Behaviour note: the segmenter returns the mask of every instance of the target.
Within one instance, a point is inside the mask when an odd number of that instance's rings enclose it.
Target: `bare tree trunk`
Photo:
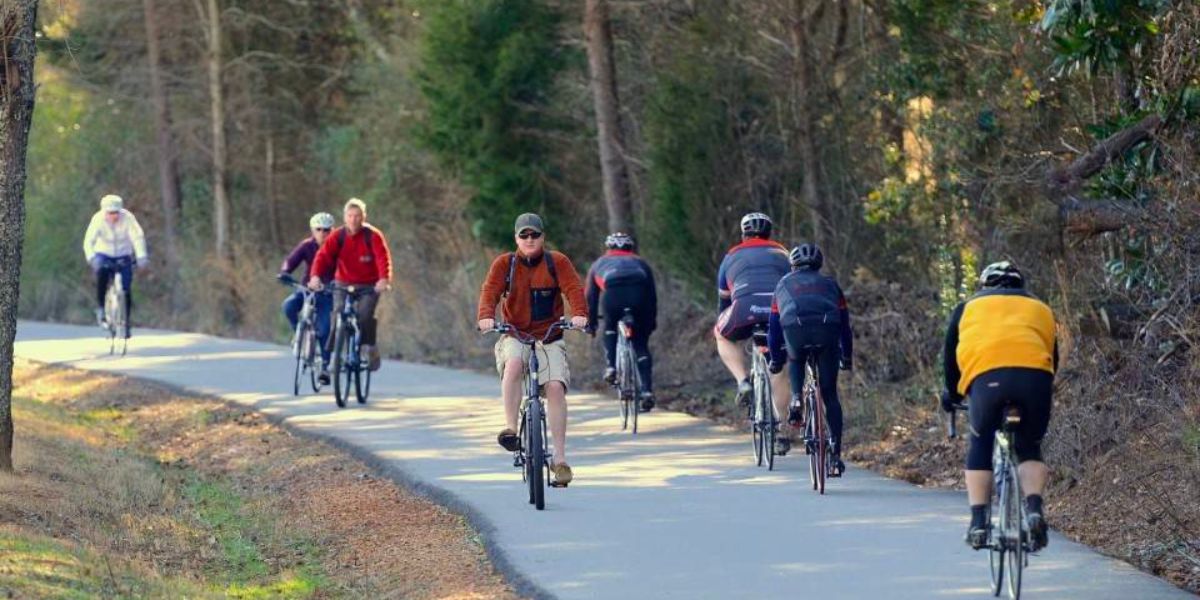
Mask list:
[[[157,14],[155,10],[155,0],[143,0],[151,94],[154,106],[158,149],[157,158],[163,215],[163,232],[165,240],[165,251],[168,269],[173,270],[178,263],[177,232],[181,202],[181,188],[177,163],[178,155],[171,129],[171,120],[168,99],[161,72],[161,56]]]
[[[0,471],[12,472],[13,425],[11,406],[12,393],[13,343],[15,338],[24,227],[24,188],[26,177],[26,154],[35,98],[34,66],[35,58],[34,28],[38,4],[37,0],[5,0],[0,5],[0,222],[5,224],[0,229]]]
[[[208,73],[211,111],[213,187],[213,224],[214,246],[217,258],[224,264],[229,259],[230,209],[225,180],[226,174],[226,150],[224,101],[222,88],[221,23],[221,11],[217,0],[207,0],[208,25]]]
[[[793,100],[796,124],[794,136],[794,145],[799,155],[802,181],[801,192],[802,200],[808,211],[811,224],[811,233],[814,242],[821,246],[827,246],[827,211],[821,196],[819,180],[820,167],[814,137],[816,133],[815,119],[809,104],[812,95],[814,80],[807,27],[809,18],[805,15],[807,0],[793,0],[793,13],[791,21],[791,38],[794,55],[794,83]]]
[[[273,249],[278,249],[281,244],[281,236],[275,198],[275,180],[274,176],[275,168],[274,140],[268,129],[265,152],[265,201],[268,215],[269,229]]]
[[[594,103],[604,194],[610,231],[622,231],[632,234],[632,203],[628,171],[623,154],[624,148],[611,29],[606,0],[586,0],[584,27],[590,71],[590,82]]]

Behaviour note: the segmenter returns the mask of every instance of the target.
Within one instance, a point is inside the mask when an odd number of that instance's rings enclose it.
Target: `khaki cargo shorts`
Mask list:
[[[540,385],[544,387],[547,382],[560,381],[568,390],[570,386],[570,374],[565,345],[561,340],[544,345],[538,344],[538,356],[539,370],[538,377]],[[497,372],[503,377],[504,366],[507,361],[514,358],[519,359],[523,362],[527,362],[530,350],[528,346],[509,336],[504,336],[496,344],[494,348]]]

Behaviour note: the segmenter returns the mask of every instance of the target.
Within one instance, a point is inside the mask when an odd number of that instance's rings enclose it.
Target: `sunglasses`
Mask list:
[[[329,233],[332,229],[333,228],[314,228],[314,231]]]
[[[518,234],[518,238],[523,239],[537,239],[541,238],[543,234],[541,232],[533,231],[524,231]]]

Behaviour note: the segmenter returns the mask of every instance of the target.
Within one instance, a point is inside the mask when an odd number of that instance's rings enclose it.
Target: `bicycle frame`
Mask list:
[[[765,326],[760,325],[755,327],[748,349],[751,355],[751,368],[750,373],[753,390],[753,396],[748,411],[748,417],[752,431],[752,440],[756,465],[761,467],[765,463],[769,470],[773,470],[775,451],[775,439],[778,433],[778,418],[775,414],[771,377],[767,363]]]
[[[131,311],[128,302],[126,287],[122,271],[132,265],[132,260],[127,257],[105,258],[101,268],[111,271],[112,275],[105,293],[104,311],[107,323],[107,329],[110,341],[110,354],[115,354],[117,339],[122,339],[122,348],[121,355],[125,356],[127,349],[127,335],[130,329],[129,318]]]
[[[529,348],[529,356],[524,365],[525,394],[519,408],[518,434],[522,444],[513,454],[513,467],[522,468],[522,476],[528,485],[529,501],[538,510],[544,510],[545,483],[550,479],[550,462],[548,457],[552,455],[552,448],[548,440],[545,407],[541,394],[540,369],[538,351],[556,332],[574,329],[564,320],[553,324],[540,340],[506,324],[499,325],[488,332],[510,335],[519,342]]]
[[[636,404],[640,385],[640,377],[637,371],[635,354],[632,347],[633,328],[634,324],[630,309],[626,308],[623,317],[617,322],[617,329],[618,339],[616,357],[617,378],[615,386],[618,391],[622,421],[622,429],[628,429],[630,420],[632,420],[632,433],[636,434],[638,430],[638,408]]]
[[[1028,565],[1028,546],[1029,534],[1026,522],[1026,511],[1015,449],[1014,435],[1021,418],[1019,412],[1013,405],[1007,404],[1002,408],[1005,416],[1000,428],[995,433],[995,444],[993,454],[993,487],[990,504],[993,509],[990,516],[988,544],[992,589],[992,594],[998,596],[1003,585],[1007,558],[1009,596],[1015,600],[1020,597],[1023,568]],[[950,439],[957,437],[957,412],[967,410],[967,406],[959,404],[951,412],[948,426]]]

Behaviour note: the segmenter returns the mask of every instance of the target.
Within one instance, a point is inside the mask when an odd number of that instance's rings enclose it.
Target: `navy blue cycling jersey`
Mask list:
[[[834,279],[815,271],[797,270],[787,275],[780,280],[775,290],[775,299],[782,326],[795,324],[802,325],[822,323],[834,325],[841,323],[846,304],[842,291]]]
[[[656,285],[652,271],[646,261],[632,251],[611,250],[595,261],[589,271],[586,284],[586,296],[589,307],[589,316],[590,326],[594,328],[599,312],[599,302],[601,293],[611,288],[635,288],[641,290],[641,294],[636,294],[644,305],[638,308],[646,314],[655,315],[657,311]]]
[[[827,326],[837,326],[839,333],[840,357],[848,363],[853,358],[853,339],[848,308],[843,292],[834,279],[811,270],[796,270],[781,279],[776,289],[769,322],[768,343],[773,360],[780,361],[784,355],[784,328],[822,325]]]
[[[735,246],[727,253],[719,269],[717,282],[719,302],[718,311],[723,311],[735,300],[751,295],[769,297],[774,291],[779,281],[790,270],[790,263],[787,251],[781,244],[773,241],[756,238],[750,238]]]

